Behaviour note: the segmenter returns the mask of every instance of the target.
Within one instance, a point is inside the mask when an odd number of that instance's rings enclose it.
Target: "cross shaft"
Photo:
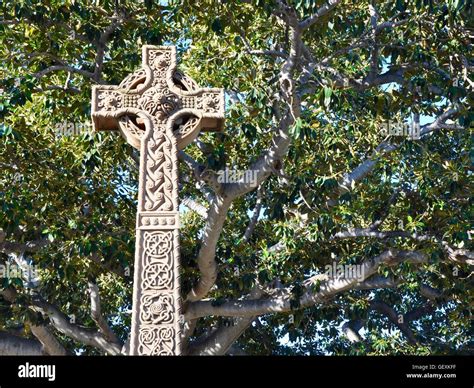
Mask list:
[[[176,70],[176,48],[172,46],[147,46],[142,47],[142,68],[128,76],[117,86],[94,86],[92,93],[92,117],[94,130],[119,130],[128,143],[140,151],[140,159],[133,302],[130,355],[178,355],[181,351],[180,341],[181,333],[180,317],[181,311],[179,268],[178,162],[176,153],[193,141],[202,130],[222,131],[224,120],[224,94],[222,89],[210,88],[199,88],[193,80]]]

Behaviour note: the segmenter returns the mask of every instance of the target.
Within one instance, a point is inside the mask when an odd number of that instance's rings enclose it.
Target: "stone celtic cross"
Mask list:
[[[94,130],[119,130],[128,143],[140,151],[140,160],[133,303],[130,355],[180,355],[180,337],[181,333],[180,314],[179,252],[178,175],[177,152],[193,141],[202,129],[216,131],[223,129],[224,115],[224,94],[222,89],[208,88],[199,88],[192,79],[176,70],[176,49],[173,45],[168,47],[144,46],[142,52],[142,68],[128,76],[117,86],[94,86],[92,93],[92,117]]]

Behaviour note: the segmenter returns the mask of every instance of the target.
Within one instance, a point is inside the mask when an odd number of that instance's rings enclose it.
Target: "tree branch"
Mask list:
[[[474,252],[464,249],[453,249],[448,243],[433,235],[429,234],[419,234],[400,230],[388,231],[380,231],[376,229],[368,228],[350,228],[344,231],[338,232],[331,237],[330,240],[339,239],[343,239],[363,237],[383,239],[398,238],[407,238],[421,242],[430,241],[439,244],[444,249],[447,254],[448,259],[458,263],[466,263],[470,265],[474,265]]]
[[[41,239],[39,240],[35,240],[24,243],[4,241],[2,242],[0,239],[0,252],[7,254],[17,253],[24,252],[36,252],[41,249],[49,245],[50,241],[46,239]]]
[[[43,347],[41,343],[34,339],[29,339],[13,335],[0,331],[0,356],[39,356],[44,355]]]
[[[380,300],[375,300],[370,302],[370,308],[375,311],[379,312],[388,318],[392,324],[399,328],[400,330],[405,336],[410,344],[417,344],[417,340],[412,331],[409,327],[407,321],[406,323],[404,319],[400,320],[398,315],[393,308],[386,303]]]
[[[329,279],[323,281],[320,285],[319,291],[314,291],[314,283],[312,277],[304,282],[305,291],[298,301],[300,308],[305,308],[324,301],[341,292],[356,288],[358,284],[368,279],[377,272],[378,267],[383,264],[392,266],[402,262],[406,262],[418,264],[426,263],[428,259],[425,255],[420,252],[412,251],[399,251],[391,249],[376,257],[365,261],[361,265],[362,279],[355,278]],[[291,301],[294,296],[292,292],[292,286],[275,290],[275,296],[268,298],[263,298],[255,300],[231,300],[215,306],[212,301],[200,301],[188,304],[185,315],[187,320],[209,315],[246,317],[271,313],[287,312],[292,310],[292,305]]]
[[[48,318],[53,326],[60,332],[69,337],[85,345],[89,345],[100,349],[109,354],[116,355],[120,354],[121,350],[121,347],[114,343],[109,342],[102,334],[93,329],[85,328],[75,324],[71,323],[69,318],[65,315],[55,306],[45,301],[38,297],[36,297],[33,304],[30,308]]]
[[[283,52],[275,50],[258,50],[252,49],[252,48],[245,36],[245,34],[243,30],[240,31],[240,36],[248,54],[253,55],[269,56],[274,57],[279,57],[285,59],[287,58],[287,55]]]
[[[245,182],[223,184],[218,189],[211,203],[201,248],[197,260],[201,275],[198,283],[188,295],[186,300],[190,302],[202,299],[209,291],[215,283],[217,276],[217,265],[215,261],[215,248],[225,220],[228,209],[235,198],[244,194],[259,186],[275,169],[288,150],[290,143],[288,132],[289,126],[293,124],[299,115],[299,100],[294,91],[294,83],[292,77],[293,70],[297,64],[301,49],[301,36],[295,10],[278,0],[275,13],[287,23],[290,28],[291,37],[290,42],[290,54],[282,66],[280,73],[280,89],[291,111],[280,122],[277,135],[273,139],[271,148],[265,153],[250,168],[256,171],[256,182]],[[199,170],[198,179],[203,174],[186,154],[180,151],[179,158],[194,167],[195,172]]]
[[[339,183],[337,187],[337,196],[339,197],[353,188],[356,184],[364,179],[375,167],[380,158],[398,149],[402,145],[394,145],[385,141],[380,143],[373,154],[367,159],[362,162],[354,169],[350,173],[345,173],[343,178]],[[432,132],[441,129],[446,120],[455,115],[460,110],[457,108],[450,108],[445,111],[430,124],[426,124],[420,128],[420,137],[422,138]],[[334,200],[329,200],[326,206],[331,207],[338,203]]]
[[[122,12],[115,10],[114,15],[110,18],[111,22],[109,26],[104,30],[99,39],[97,45],[97,51],[95,59],[95,66],[93,75],[93,79],[98,83],[101,83],[101,77],[104,59],[106,47],[112,35],[123,22],[127,19],[126,15]]]
[[[206,207],[200,203],[190,197],[185,197],[181,202],[181,204],[185,206],[189,209],[195,212],[203,218],[207,218],[208,212]]]
[[[99,290],[97,285],[91,282],[88,282],[89,288],[91,304],[91,314],[92,318],[97,325],[108,341],[121,347],[121,343],[113,331],[108,324],[106,320],[102,315],[101,308],[101,304]]]
[[[344,323],[341,329],[344,334],[349,340],[351,343],[355,343],[362,342],[362,337],[360,336],[359,331],[362,327],[364,322],[361,320],[352,320],[345,323]]]
[[[244,318],[236,318],[234,322],[229,326],[224,326],[211,333],[204,342],[197,342],[189,347],[189,355],[225,355],[229,350],[233,344],[248,327],[254,319],[254,317],[246,317]]]
[[[41,78],[46,75],[53,72],[60,71],[65,71],[81,75],[95,81],[94,74],[94,73],[84,70],[76,68],[70,65],[53,65],[32,75],[36,78]]]
[[[204,230],[200,249],[198,254],[197,261],[198,266],[201,275],[197,284],[187,295],[186,301],[196,301],[201,299],[208,293],[215,283],[217,276],[217,266],[215,258],[217,242],[221,234],[228,210],[230,206],[231,202],[216,195],[211,202]]]
[[[327,3],[320,7],[316,12],[316,13],[299,23],[299,27],[303,30],[307,29],[316,23],[323,17],[326,15],[340,3],[340,0],[328,0]]]
[[[212,332],[210,335],[203,339],[199,339],[189,346],[189,354],[194,355],[222,355],[226,354],[235,342],[251,324],[255,320],[256,316],[239,318],[232,321],[232,324],[227,326],[223,326]],[[253,300],[262,296],[263,292],[256,285],[252,290],[249,296],[249,300]]]
[[[252,216],[244,234],[243,240],[246,244],[250,239],[251,235],[252,235],[259,218],[262,205],[262,200],[263,194],[262,187],[260,187],[257,192],[257,197],[256,202]]]
[[[48,329],[46,326],[30,325],[31,331],[34,335],[40,342],[43,346],[45,352],[50,355],[64,356],[69,354],[63,346],[57,339]]]
[[[200,182],[207,185],[212,189],[214,193],[222,193],[223,189],[223,185],[217,181],[217,176],[213,172],[193,159],[183,151],[178,151],[178,157],[180,161],[185,163],[193,172],[196,179]]]

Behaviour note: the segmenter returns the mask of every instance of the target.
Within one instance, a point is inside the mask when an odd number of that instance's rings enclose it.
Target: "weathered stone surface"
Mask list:
[[[172,46],[167,47],[143,46],[143,68],[126,77],[118,86],[94,86],[92,94],[92,119],[95,130],[119,130],[128,143],[140,151],[140,165],[136,241],[132,327],[130,355],[180,355],[180,322],[179,253],[178,176],[177,151],[192,142],[201,130],[222,130],[224,120],[224,94],[222,89],[210,88],[199,88],[193,80],[176,70],[176,48]]]

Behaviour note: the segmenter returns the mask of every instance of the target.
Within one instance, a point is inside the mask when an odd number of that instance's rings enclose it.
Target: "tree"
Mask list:
[[[453,354],[473,351],[468,345],[472,300],[471,268],[474,263],[472,236],[472,137],[469,132],[472,115],[472,47],[468,32],[472,1],[344,1],[263,0],[138,2],[130,1],[76,2],[22,0],[3,2],[0,22],[2,89],[0,140],[0,258],[4,272],[16,266],[21,274],[1,278],[0,354],[118,354],[125,352],[130,325],[138,155],[115,134],[88,131],[92,84],[117,84],[139,65],[141,44],[177,44],[181,68],[201,85],[225,87],[227,95],[227,116],[225,133],[204,133],[180,155],[181,197],[181,250],[185,354]],[[225,168],[243,173],[237,181],[217,179]],[[420,139],[401,135],[409,122]],[[335,269],[357,269],[357,276],[331,273]]]

